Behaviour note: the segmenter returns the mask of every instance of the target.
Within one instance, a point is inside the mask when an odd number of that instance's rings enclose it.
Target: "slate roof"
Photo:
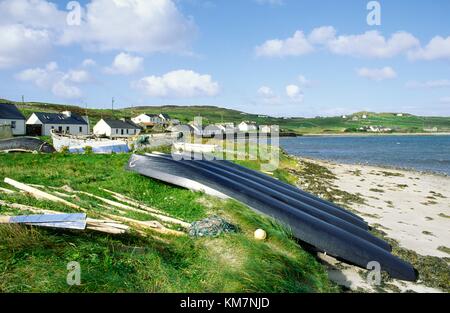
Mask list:
[[[164,119],[169,120],[170,120],[170,116],[167,114],[163,113],[161,114],[160,114]]]
[[[103,119],[106,123],[108,125],[112,128],[127,129],[140,129],[140,127],[130,121],[126,121],[111,119]]]
[[[0,119],[10,119],[21,120],[25,120],[25,118],[23,115],[15,105],[11,104],[4,103],[0,103]]]
[[[63,114],[55,113],[36,112],[34,113],[43,124],[53,124],[74,125],[88,125],[88,124],[80,115],[73,113],[72,112],[70,117]]]

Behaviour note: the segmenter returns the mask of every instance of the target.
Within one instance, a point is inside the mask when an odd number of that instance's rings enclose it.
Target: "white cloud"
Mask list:
[[[334,39],[336,35],[336,31],[334,27],[330,26],[324,26],[313,29],[313,30],[308,37],[308,40],[313,44],[326,44],[330,41]]]
[[[388,40],[377,31],[368,31],[363,34],[357,35],[347,35],[339,36],[327,42],[327,46],[331,52],[340,55],[347,55],[357,57],[380,58],[390,58],[406,52],[420,45],[419,40],[409,33],[403,32],[395,32]]]
[[[425,48],[420,48],[415,51],[411,51],[408,55],[410,59],[415,60],[427,60],[446,59],[450,59],[450,37],[444,38],[440,36],[436,36],[429,42]]]
[[[96,62],[92,59],[85,59],[84,61],[83,59],[82,66],[85,67],[89,67],[96,66]]]
[[[90,81],[90,76],[88,72],[84,70],[70,70],[66,75],[65,73],[64,79],[76,83],[86,83]]]
[[[202,75],[190,70],[178,70],[167,73],[162,76],[151,76],[145,77],[136,82],[132,82],[132,87],[140,90],[147,95],[152,97],[171,98],[189,98],[206,96],[208,97],[217,95],[219,91],[219,85],[217,82],[213,81],[211,75]]]
[[[274,96],[274,92],[273,91],[270,87],[264,86],[263,86],[259,88],[257,92],[259,96],[267,98],[273,97]]]
[[[270,87],[266,86],[262,86],[257,90],[258,100],[257,98],[258,103],[261,102],[265,104],[273,105],[282,103],[280,98]]]
[[[302,31],[296,31],[293,36],[284,40],[275,39],[269,40],[264,43],[260,46],[256,47],[256,56],[274,57],[297,56],[304,55],[310,53],[314,50],[313,46],[310,44]]]
[[[60,71],[56,62],[52,62],[47,64],[44,68],[33,68],[24,70],[16,75],[17,80],[34,83],[37,87],[51,91],[56,97],[71,99],[79,98],[83,95],[78,85],[90,81],[89,73],[83,70],[70,70],[67,72]]]
[[[55,82],[51,89],[53,94],[58,97],[62,98],[71,99],[76,99],[81,98],[82,94],[81,89],[76,86],[69,84],[65,80],[62,80]]]
[[[183,16],[172,0],[159,0],[155,1],[141,0],[92,0],[86,7],[86,15],[82,24],[78,27],[67,27],[61,40],[63,44],[79,43],[89,49],[100,50],[125,50],[129,52],[170,52],[183,53],[195,34],[196,28],[192,20]]]
[[[432,80],[423,82],[413,81],[409,81],[404,85],[408,88],[414,89],[423,88],[441,88],[450,87],[450,80],[443,79],[441,80]]]
[[[126,53],[119,53],[115,58],[111,67],[106,68],[106,72],[112,74],[116,74],[129,75],[137,72],[142,69],[143,61],[143,57],[136,57]]]
[[[313,52],[316,48],[321,47],[328,49],[331,53],[339,55],[346,55],[355,57],[378,58],[388,58],[407,53],[413,49],[417,49],[420,45],[419,40],[412,35],[406,32],[397,32],[386,38],[377,31],[368,31],[362,34],[352,35],[343,35],[337,36],[337,32],[333,26],[322,26],[312,30],[306,38],[303,31],[297,30],[293,37],[284,40],[276,39],[269,40],[255,48],[257,56],[275,57],[292,56],[301,56]]]
[[[291,84],[293,85],[290,85],[286,86],[286,94],[290,100],[294,101],[295,102],[303,102],[304,95],[303,94],[299,86]]]
[[[69,26],[66,21],[68,12],[63,7],[60,11],[56,4],[50,1],[42,0],[0,0],[0,69],[31,64],[42,59],[50,52],[52,47],[62,44],[80,44],[84,47],[98,51],[109,50],[124,50],[130,52],[172,52],[181,54],[188,52],[189,45],[196,33],[196,28],[192,19],[184,16],[178,9],[174,0],[91,0],[83,9],[83,19],[80,26]]]
[[[67,12],[60,11],[54,3],[44,0],[2,0],[0,3],[0,23],[5,24],[20,24],[29,27],[39,29],[62,29],[65,24],[65,20]]]
[[[396,78],[397,76],[396,72],[390,67],[385,67],[380,69],[374,68],[363,68],[357,69],[357,72],[358,76],[366,78],[372,80],[379,81]]]
[[[0,69],[29,64],[38,60],[45,56],[51,47],[51,43],[50,34],[45,30],[36,30],[17,24],[10,25],[0,25]]]
[[[311,87],[316,83],[308,79],[303,75],[299,75],[298,78],[299,86],[303,88],[307,88]]]

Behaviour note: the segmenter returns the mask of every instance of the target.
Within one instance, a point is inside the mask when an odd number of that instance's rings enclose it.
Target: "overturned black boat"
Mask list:
[[[417,275],[413,267],[390,253],[390,247],[387,243],[372,235],[367,230],[367,225],[362,219],[340,207],[313,196],[292,186],[279,182],[272,178],[268,179],[262,174],[246,169],[245,171],[224,161],[188,160],[175,161],[170,155],[154,154],[148,154],[144,156],[134,155],[130,158],[128,169],[149,177],[194,190],[200,191],[224,198],[229,197],[237,200],[257,211],[280,221],[291,229],[295,237],[331,255],[364,268],[371,262],[375,261],[394,278],[412,281],[416,281]]]
[[[6,139],[0,140],[0,152],[32,152],[47,153],[51,153],[55,152],[54,147],[50,144],[44,141],[34,137],[15,137],[17,138]]]

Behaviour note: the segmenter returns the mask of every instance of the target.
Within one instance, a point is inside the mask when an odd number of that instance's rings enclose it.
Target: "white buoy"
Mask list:
[[[260,240],[265,240],[267,236],[266,231],[265,231],[262,229],[257,229],[254,233],[254,235],[255,239]]]

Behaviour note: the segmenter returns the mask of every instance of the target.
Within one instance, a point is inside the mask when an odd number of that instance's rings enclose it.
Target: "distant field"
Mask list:
[[[26,117],[37,111],[56,112],[67,110],[89,116],[92,126],[103,117],[130,118],[142,113],[167,113],[173,118],[179,119],[183,123],[187,123],[193,120],[195,116],[201,116],[205,125],[213,123],[226,122],[240,123],[247,120],[254,121],[261,125],[280,125],[282,130],[295,132],[299,134],[320,134],[333,133],[356,132],[358,128],[365,126],[381,126],[391,128],[394,132],[409,133],[434,132],[450,132],[450,117],[424,117],[407,114],[399,116],[393,113],[380,113],[362,112],[349,115],[345,118],[339,117],[293,118],[288,119],[269,117],[263,117],[253,114],[249,114],[235,110],[210,106],[158,106],[136,107],[114,110],[114,114],[110,109],[85,109],[77,106],[28,102],[16,102],[16,104]],[[363,119],[364,114],[367,118]]]

